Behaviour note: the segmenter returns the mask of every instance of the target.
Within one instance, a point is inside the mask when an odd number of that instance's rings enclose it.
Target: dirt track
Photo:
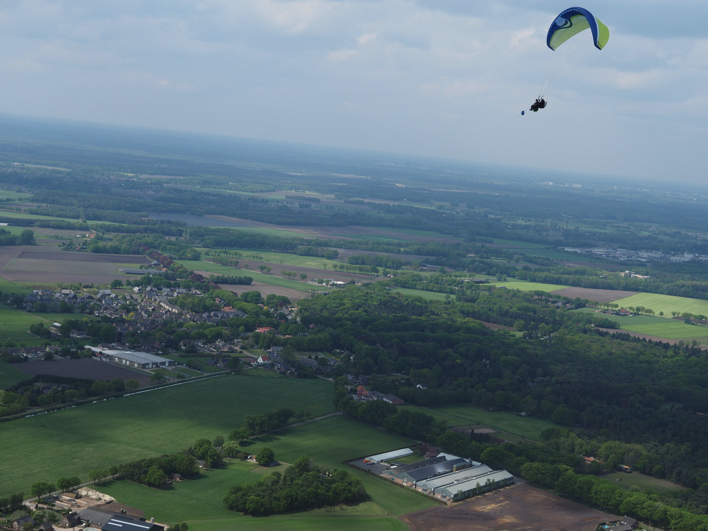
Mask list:
[[[408,524],[411,531],[594,531],[601,522],[614,521],[618,518],[556,496],[526,484],[520,484],[462,502],[451,507],[437,506],[405,515],[400,518]]]

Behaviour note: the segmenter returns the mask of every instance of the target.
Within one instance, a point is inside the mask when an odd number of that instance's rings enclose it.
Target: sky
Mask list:
[[[545,46],[546,32],[558,13],[572,4],[541,0],[144,0],[0,0],[0,112],[400,153],[678,182],[703,182],[708,151],[708,2],[695,0],[593,0],[581,4],[610,28],[610,39],[603,51],[595,50],[588,30],[554,52]],[[541,92],[549,102],[545,110],[520,116]]]

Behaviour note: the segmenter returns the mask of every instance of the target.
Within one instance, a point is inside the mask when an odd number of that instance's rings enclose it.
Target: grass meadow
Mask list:
[[[708,327],[686,324],[680,321],[670,320],[664,319],[665,323],[641,324],[632,324],[622,325],[622,329],[634,332],[658,337],[668,339],[684,339],[703,338],[708,337]]]
[[[513,443],[526,439],[540,441],[540,434],[544,429],[557,426],[549,421],[533,417],[522,417],[512,412],[491,412],[470,406],[460,405],[429,408],[406,404],[403,408],[422,412],[447,421],[452,425],[462,426],[481,425],[503,432],[502,436]]]
[[[538,291],[551,292],[568,287],[564,285],[559,285],[540,283],[521,281],[508,281],[506,282],[492,282],[490,283],[497,287],[505,287],[509,289],[514,289],[522,291]]]
[[[629,490],[632,486],[636,486],[642,490],[651,490],[658,493],[665,494],[685,490],[684,488],[668,481],[641,474],[634,472],[629,474],[624,472],[613,472],[602,477],[606,479],[613,481],[615,485],[624,490]]]
[[[318,290],[323,291],[331,289],[331,288],[294,280],[290,280],[276,275],[266,274],[244,269],[237,269],[232,267],[219,265],[211,262],[201,261],[179,260],[177,262],[192,270],[199,271],[206,271],[210,273],[221,275],[242,276],[247,276],[252,277],[254,281],[262,282],[262,283],[301,291]],[[241,264],[249,262],[244,260]]]
[[[14,367],[14,364],[9,364],[4,361],[0,360],[0,391],[13,385],[29,378],[29,377]]]
[[[12,341],[21,346],[39,346],[45,340],[33,335],[29,332],[30,325],[41,323],[49,327],[55,321],[62,321],[67,318],[74,316],[74,314],[59,314],[31,313],[14,309],[0,304],[0,344],[8,341]]]
[[[202,437],[213,439],[217,435],[226,436],[230,430],[241,425],[245,415],[263,413],[287,406],[297,410],[308,410],[314,417],[331,411],[332,383],[322,380],[304,380],[280,378],[269,379],[266,387],[262,378],[234,375],[226,375],[112,400],[108,400],[33,417],[3,423],[0,432],[0,462],[2,466],[2,480],[0,484],[0,498],[19,491],[29,493],[30,486],[37,481],[55,482],[58,477],[76,475],[87,481],[88,472],[137,459],[180,451]]]
[[[0,278],[0,292],[7,293],[25,295],[32,291],[28,288],[23,286],[7,280]]]
[[[248,250],[230,249],[232,251],[241,253],[244,257],[237,259],[242,263],[247,263],[250,261],[254,261],[272,263],[287,266],[294,266],[325,270],[326,268],[330,268],[333,263],[340,263],[320,257],[302,256],[290,253],[264,252],[256,252]],[[251,258],[256,255],[260,258]]]
[[[433,500],[391,484],[387,481],[350,467],[342,463],[353,459],[416,444],[411,440],[343,416],[336,416],[319,421],[286,429],[275,434],[260,438],[253,444],[247,447],[247,451],[255,453],[262,447],[268,447],[274,450],[276,459],[290,464],[301,455],[308,455],[319,464],[335,468],[344,468],[361,479],[372,499],[386,513],[397,516],[435,505]]]
[[[418,296],[423,298],[427,300],[431,300],[444,301],[447,294],[443,293],[420,290],[415,289],[403,288],[395,288],[391,291],[400,293],[404,295],[414,296]],[[455,295],[450,295],[450,300],[455,300]]]
[[[708,300],[703,300],[657,294],[644,293],[640,293],[614,302],[621,307],[634,307],[641,306],[651,309],[658,315],[661,310],[667,316],[671,316],[671,312],[677,312],[682,313],[687,312],[696,315],[708,315]]]
[[[305,512],[264,518],[254,518],[227,511],[221,501],[232,485],[256,482],[264,475],[285,467],[265,469],[249,463],[229,459],[227,468],[203,472],[198,479],[184,481],[165,492],[124,481],[116,481],[97,488],[121,502],[144,510],[146,518],[153,517],[161,523],[187,522],[190,528],[197,531],[235,528],[249,530],[291,529],[316,530],[320,529],[367,530],[403,530],[407,528],[395,516],[434,505],[434,501],[396,486],[386,481],[355,470],[343,464],[345,460],[407,445],[410,441],[353,420],[338,416],[292,428],[261,438],[246,448],[251,453],[266,445],[274,450],[277,459],[284,463],[291,463],[301,455],[308,455],[319,464],[348,470],[362,479],[372,499],[359,505],[319,509]]]

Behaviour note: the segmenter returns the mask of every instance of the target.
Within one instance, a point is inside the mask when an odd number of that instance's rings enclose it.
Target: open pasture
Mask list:
[[[28,493],[31,485],[38,481],[54,482],[58,477],[76,475],[85,481],[89,471],[137,459],[180,451],[202,436],[211,439],[218,435],[226,436],[232,429],[240,426],[245,415],[265,413],[283,407],[309,411],[315,416],[330,412],[333,386],[328,381],[272,378],[265,387],[262,378],[233,375],[226,375],[154,390],[126,397],[84,405],[51,413],[4,423],[0,432],[0,460],[3,464],[3,480],[0,484],[0,498],[19,491]]]
[[[463,426],[480,425],[502,432],[499,437],[515,442],[525,439],[540,441],[540,434],[544,429],[557,426],[551,422],[534,417],[521,417],[517,413],[505,411],[492,412],[471,406],[459,405],[430,408],[407,404],[403,408],[424,413],[446,421],[451,425]]]
[[[628,473],[617,471],[601,477],[615,482],[616,486],[624,490],[629,490],[633,485],[643,490],[651,490],[655,492],[663,494],[685,490],[685,488],[669,481],[642,474],[636,472]]]
[[[498,288],[502,287],[510,289],[514,289],[522,291],[542,291],[550,293],[567,287],[568,286],[550,284],[531,282],[519,281],[495,282],[490,283]]]
[[[394,485],[389,482],[344,464],[344,462],[357,458],[409,446],[415,443],[410,440],[343,416],[335,416],[323,420],[290,428],[268,436],[258,438],[253,445],[247,447],[249,452],[256,453],[261,447],[268,447],[274,450],[276,459],[290,463],[302,455],[307,455],[315,460],[318,464],[336,468],[344,468],[361,479],[373,501],[388,513],[398,516],[416,510],[436,505],[433,500]]]
[[[686,324],[680,321],[664,319],[664,323],[640,324],[622,324],[621,329],[642,334],[668,339],[683,339],[704,338],[708,337],[708,327]]]
[[[27,376],[16,368],[16,364],[9,364],[4,361],[0,360],[0,390],[3,390],[27,379]]]
[[[323,509],[266,518],[253,518],[228,511],[223,504],[223,497],[233,485],[253,483],[261,479],[262,475],[278,471],[282,472],[285,467],[264,468],[247,462],[230,460],[227,467],[202,472],[198,478],[184,481],[174,485],[170,490],[158,490],[126,481],[112,481],[96,489],[116,498],[120,502],[143,510],[148,518],[155,517],[156,521],[173,523],[187,521],[191,529],[211,528],[216,522],[230,529],[271,529],[275,528],[290,529],[319,529],[320,520],[339,529],[341,523],[347,529],[404,529],[395,525],[396,519],[386,514],[375,502],[366,502],[353,506],[341,506],[330,509]],[[377,523],[378,518],[384,521],[391,520],[382,526]],[[365,527],[370,520],[374,527]],[[269,522],[268,526],[263,527],[262,522]],[[352,525],[352,518],[358,522]],[[313,527],[306,526],[311,522]]]
[[[202,261],[178,260],[177,262],[192,270],[205,274],[229,275],[234,276],[247,276],[252,277],[254,281],[260,282],[264,284],[292,289],[300,291],[318,290],[323,291],[331,288],[324,287],[294,280],[290,280],[274,274],[266,274],[250,270],[233,268],[234,267],[224,266],[210,262]],[[252,289],[245,289],[245,291],[253,291]],[[248,286],[243,287],[248,288]]]
[[[624,308],[640,306],[651,309],[657,314],[662,311],[665,316],[671,316],[673,312],[683,313],[686,312],[696,315],[708,315],[708,300],[703,300],[657,294],[644,293],[640,293],[635,295],[615,301],[615,303]]]
[[[40,338],[29,333],[29,329],[30,325],[40,323],[47,324],[47,321],[39,316],[43,314],[32,314],[11,308],[0,304],[0,339],[2,342],[7,341],[12,341],[26,345],[34,344],[38,341],[41,342]]]

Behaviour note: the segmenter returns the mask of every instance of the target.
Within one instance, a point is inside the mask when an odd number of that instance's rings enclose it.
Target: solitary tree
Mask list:
[[[264,466],[269,466],[275,459],[274,451],[270,448],[264,447],[256,454],[256,460],[259,465]]]

